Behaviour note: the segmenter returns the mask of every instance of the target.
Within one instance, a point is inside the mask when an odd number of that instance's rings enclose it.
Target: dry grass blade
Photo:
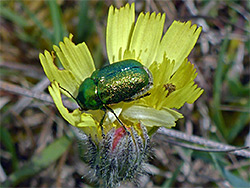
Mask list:
[[[223,150],[229,150],[231,153],[236,155],[245,157],[250,158],[250,151],[245,150],[249,147],[245,148],[237,148],[235,146],[231,146],[227,144],[224,144],[213,141],[203,138],[197,136],[189,135],[186,134],[172,129],[161,128],[156,132],[159,134],[160,134],[174,138],[180,139],[184,141],[209,147]],[[233,150],[237,150],[238,151],[231,151]],[[241,149],[239,150],[237,149]]]

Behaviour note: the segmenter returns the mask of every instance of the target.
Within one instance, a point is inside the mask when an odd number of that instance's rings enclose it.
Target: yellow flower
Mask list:
[[[191,25],[191,21],[184,23],[175,20],[163,36],[163,30],[165,19],[165,14],[147,13],[145,14],[141,13],[135,24],[135,9],[134,4],[127,5],[118,9],[111,6],[109,10],[106,34],[106,43],[108,59],[111,64],[115,62],[127,59],[135,59],[150,69],[153,76],[154,82],[153,88],[149,91],[151,95],[132,102],[122,102],[118,104],[112,105],[112,108],[122,121],[127,125],[135,127],[140,122],[147,127],[159,126],[170,127],[174,126],[177,119],[182,118],[182,115],[171,108],[179,108],[186,103],[192,103],[202,94],[203,90],[197,87],[194,81],[197,74],[192,64],[188,62],[187,57],[196,43],[201,31],[196,25]],[[65,37],[64,42],[60,42],[59,46],[53,46],[55,53],[46,51],[39,56],[42,65],[47,76],[52,83],[48,89],[61,115],[72,125],[82,129],[85,133],[100,136],[101,134],[99,124],[103,114],[102,110],[83,112],[77,109],[70,113],[63,105],[61,97],[61,92],[66,95],[69,96],[66,92],[60,90],[59,85],[69,91],[73,96],[77,95],[80,84],[95,71],[94,63],[91,55],[85,43],[75,45],[72,41],[73,34],[69,38]],[[106,133],[113,127],[121,127],[111,113],[108,113],[107,117],[104,122],[104,132]],[[64,69],[58,69],[54,63],[56,54]]]
[[[123,181],[135,182],[140,175],[145,173],[144,167],[151,152],[150,138],[147,133],[147,129],[164,126],[169,128],[175,125],[177,119],[182,118],[181,114],[171,108],[180,108],[186,103],[192,103],[202,94],[203,90],[197,87],[194,80],[197,75],[193,65],[186,59],[196,42],[202,30],[195,25],[191,25],[191,21],[184,23],[175,20],[163,36],[163,30],[165,19],[165,14],[147,13],[145,14],[141,13],[135,24],[135,9],[134,5],[127,5],[118,9],[111,6],[109,10],[106,34],[106,43],[108,59],[111,64],[117,62],[128,59],[133,59],[138,61],[149,69],[153,77],[153,88],[149,89],[150,95],[140,99],[130,102],[122,102],[110,105],[118,117],[127,127],[130,133],[129,135],[118,122],[112,113],[108,112],[103,125],[104,132],[105,136],[103,138],[99,124],[104,114],[103,110],[89,110],[86,112],[81,112],[78,108],[71,112],[62,104],[61,92],[67,96],[71,97],[65,90],[76,98],[81,83],[95,71],[94,63],[91,55],[85,43],[75,45],[72,41],[73,34],[64,38],[64,42],[60,42],[58,46],[53,47],[55,52],[51,52],[46,51],[39,56],[46,75],[52,83],[49,87],[49,91],[61,115],[72,125],[82,130],[89,138],[85,139],[80,143],[87,146],[85,158],[93,172],[102,187],[114,187]],[[54,63],[57,56],[64,69],[57,68]]]

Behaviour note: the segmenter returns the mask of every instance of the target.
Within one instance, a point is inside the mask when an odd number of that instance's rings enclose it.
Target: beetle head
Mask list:
[[[78,95],[77,95],[76,99],[82,110],[94,110],[99,109],[103,107],[103,104],[99,97],[97,92],[97,88],[96,84],[95,84],[93,79],[89,78],[86,78],[80,86],[78,91]]]

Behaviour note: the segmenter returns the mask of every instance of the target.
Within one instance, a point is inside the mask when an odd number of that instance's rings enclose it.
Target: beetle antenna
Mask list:
[[[63,90],[69,94],[77,103],[80,108],[81,112],[83,109],[81,105],[75,97],[67,90],[59,85],[59,88]]]
[[[111,108],[106,105],[105,104],[105,108],[109,110],[116,118],[118,122],[122,125],[127,134],[131,134],[130,133],[123,123],[118,117],[115,113],[112,108]]]

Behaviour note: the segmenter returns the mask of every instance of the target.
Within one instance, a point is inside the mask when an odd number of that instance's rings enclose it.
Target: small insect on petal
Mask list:
[[[166,96],[167,97],[173,92],[176,90],[176,86],[175,85],[171,83],[167,83],[166,85],[165,83],[163,87],[166,89],[164,90],[168,92]]]

